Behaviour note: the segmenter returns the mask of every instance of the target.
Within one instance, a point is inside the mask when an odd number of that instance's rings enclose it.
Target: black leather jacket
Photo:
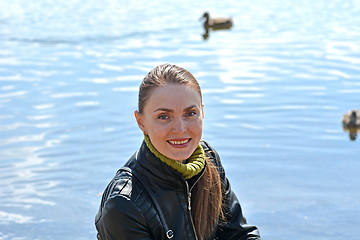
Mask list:
[[[194,240],[198,239],[194,230],[192,216],[189,208],[191,188],[202,175],[201,173],[191,179],[186,180],[176,171],[165,164],[153,155],[144,142],[139,150],[129,159],[124,168],[120,169],[104,191],[100,207],[95,219],[98,240],[163,240],[167,239],[178,240]],[[211,158],[214,163],[218,168],[225,190],[225,205],[227,222],[219,226],[211,239],[234,240],[255,240],[260,239],[259,233],[256,227],[247,225],[237,198],[231,190],[229,182],[226,177],[218,155],[206,141],[201,142],[207,156]]]

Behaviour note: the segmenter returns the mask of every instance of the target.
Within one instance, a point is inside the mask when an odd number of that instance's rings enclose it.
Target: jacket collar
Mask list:
[[[187,180],[178,172],[163,162],[154,155],[147,146],[145,142],[143,141],[139,149],[128,161],[125,165],[148,177],[150,181],[158,181],[159,183],[174,187],[175,188],[183,188],[186,181],[189,183],[189,187],[192,188],[192,185],[197,182],[197,179],[201,177],[206,167],[197,175]]]
[[[185,182],[185,178],[178,172],[163,162],[154,155],[149,149],[143,141],[140,148],[137,152],[132,158],[130,167],[148,176],[152,176],[156,178],[161,181],[174,185],[181,185]]]

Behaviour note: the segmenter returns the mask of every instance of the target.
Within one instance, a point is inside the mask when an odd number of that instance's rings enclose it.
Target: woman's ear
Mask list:
[[[143,132],[145,134],[146,132],[145,127],[143,123],[143,115],[137,110],[135,110],[134,113],[135,118],[139,127]]]

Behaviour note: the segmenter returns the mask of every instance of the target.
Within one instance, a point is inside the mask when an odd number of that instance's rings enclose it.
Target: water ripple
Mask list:
[[[41,133],[42,134],[32,134],[28,135],[16,136],[10,138],[0,139],[0,146],[8,145],[13,144],[15,144],[23,142],[40,142],[44,140],[45,134]]]
[[[23,96],[27,94],[27,91],[16,91],[18,92],[14,92],[5,94],[0,94],[0,98],[9,98]]]
[[[25,216],[20,214],[16,214],[7,212],[0,211],[0,223],[2,224],[6,224],[15,223],[20,224],[29,223],[33,222],[33,217],[29,216]]]
[[[74,97],[91,96],[97,96],[100,94],[96,92],[65,92],[63,93],[59,93],[53,94],[52,93],[50,97],[55,98],[70,98]]]
[[[157,64],[168,62],[177,64],[190,70],[199,81],[203,90],[205,113],[204,135],[221,154],[224,164],[230,166],[228,176],[234,179],[234,191],[251,191],[240,197],[251,223],[258,225],[265,238],[273,239],[282,238],[315,239],[320,234],[306,235],[302,229],[310,229],[315,221],[328,239],[336,239],[333,229],[350,229],[341,236],[347,239],[356,238],[359,191],[357,191],[359,162],[356,158],[359,154],[358,141],[351,142],[341,126],[341,116],[350,109],[358,107],[360,88],[359,2],[350,0],[318,1],[261,0],[257,1],[178,1],[168,4],[163,0],[151,1],[128,1],[125,7],[122,1],[81,1],[77,0],[59,1],[48,0],[32,1],[0,1],[0,67],[0,239],[90,239],[97,236],[92,222],[100,200],[96,194],[102,191],[109,179],[141,143],[142,135],[133,117],[133,112],[136,108],[138,86],[145,74]],[[198,19],[203,13],[205,7],[215,14],[233,16],[236,25],[230,31],[211,31],[207,40],[202,39],[203,29]],[[269,231],[265,229],[281,229],[285,224],[288,230],[280,236],[279,231]],[[322,219],[341,219],[336,224]],[[274,220],[276,227],[269,224],[268,215]],[[282,217],[283,209],[292,209]],[[42,227],[41,235],[37,231],[40,223]],[[242,175],[241,181],[235,180]]]

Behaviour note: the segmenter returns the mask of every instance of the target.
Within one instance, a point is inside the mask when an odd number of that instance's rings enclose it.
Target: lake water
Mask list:
[[[138,85],[146,73],[160,63],[168,62],[180,65],[191,71],[200,82],[204,92],[205,114],[204,137],[217,149],[249,222],[258,226],[264,239],[330,240],[341,239],[357,239],[360,234],[360,139],[350,140],[348,133],[342,129],[341,120],[344,113],[360,107],[360,0],[333,0],[299,1],[283,0],[175,1],[69,0],[8,1],[0,0],[0,240],[75,240],[95,239],[94,217],[100,202],[100,194],[116,171],[140,145],[142,136],[134,121],[133,112],[136,108]],[[205,10],[214,16],[233,16],[234,26],[231,30],[211,31],[207,39],[203,39],[204,30],[199,19]]]

